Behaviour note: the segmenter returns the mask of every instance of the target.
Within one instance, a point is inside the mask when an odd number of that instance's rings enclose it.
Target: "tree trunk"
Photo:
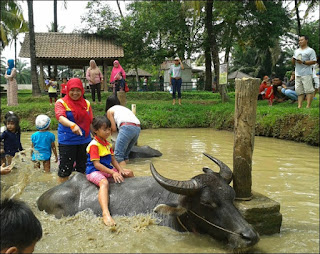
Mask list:
[[[116,0],[119,11],[122,18],[123,18],[123,16],[120,6],[119,0]]]
[[[58,32],[57,14],[57,0],[54,0],[54,21],[53,28],[54,32]],[[58,76],[57,78],[58,71],[57,70],[57,65],[54,65],[54,75],[57,80]]]
[[[213,28],[212,24],[213,18],[212,14],[213,6],[213,0],[207,0],[206,4],[207,20],[207,26],[208,37],[210,42],[212,58],[213,59],[214,69],[216,80],[217,87],[221,96],[221,101],[224,102],[229,101],[229,98],[227,94],[225,89],[225,85],[219,85],[219,65],[220,67],[219,59],[219,55],[218,46],[216,40],[216,36],[213,32]]]
[[[17,59],[17,35],[15,35],[14,38],[14,49],[15,57],[15,61],[14,62],[16,67]]]
[[[212,90],[212,63],[210,42],[210,38],[212,31],[212,7],[213,3],[212,0],[208,0],[205,7],[206,9],[205,27],[207,32],[204,43],[205,53],[205,65],[206,71],[205,75],[206,75],[205,81],[205,85],[204,89],[209,91]]]
[[[54,0],[54,24],[53,28],[54,32],[58,32],[58,28],[57,17],[57,0]]]
[[[203,90],[212,91],[212,66],[211,61],[212,63],[210,48],[209,44],[208,46],[205,46],[205,85],[203,89]]]
[[[301,33],[301,26],[299,13],[298,4],[298,0],[295,0],[295,8],[297,19],[297,31],[298,39],[299,41],[299,36]]]
[[[28,0],[27,2],[28,6],[28,10],[29,28],[30,48],[31,69],[31,73],[32,91],[32,95],[34,96],[38,96],[41,94],[38,81],[37,68],[36,58],[35,43],[34,23],[33,20],[33,0]]]
[[[137,91],[139,91],[140,85],[138,72],[138,68],[136,65],[134,68],[136,72],[136,79]]]
[[[234,129],[234,140],[233,163],[233,187],[236,193],[236,198],[244,200],[249,200],[252,196],[251,190],[252,182],[252,157],[254,146],[255,127],[256,119],[257,98],[259,91],[260,79],[254,78],[248,79],[236,79],[235,82],[236,86],[235,95],[235,106]]]

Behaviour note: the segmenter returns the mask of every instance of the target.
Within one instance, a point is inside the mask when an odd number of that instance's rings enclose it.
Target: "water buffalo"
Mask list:
[[[153,177],[141,177],[127,178],[122,184],[110,183],[110,211],[112,215],[127,215],[153,213],[161,220],[161,225],[165,225],[180,231],[184,231],[197,232],[211,235],[214,239],[226,240],[230,248],[238,251],[254,245],[259,241],[259,235],[248,222],[246,222],[234,205],[235,192],[229,184],[232,179],[232,171],[221,161],[207,154],[204,154],[220,167],[220,172],[217,173],[208,168],[203,168],[204,174],[198,175],[187,181],[170,180],[160,175],[151,163],[150,167]],[[37,202],[39,210],[45,210],[48,214],[53,214],[57,217],[72,215],[89,208],[97,215],[101,215],[101,209],[98,200],[98,188],[87,180],[85,176],[80,173],[76,173],[71,179],[47,191],[41,195]]]
[[[131,159],[138,158],[145,158],[158,157],[162,156],[162,153],[159,151],[150,147],[151,146],[144,145],[146,146],[133,146],[129,154],[129,158]]]

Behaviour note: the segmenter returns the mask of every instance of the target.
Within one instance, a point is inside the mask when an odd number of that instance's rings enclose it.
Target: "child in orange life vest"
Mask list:
[[[113,178],[116,183],[120,183],[124,181],[124,177],[132,177],[134,176],[132,171],[128,169],[123,169],[115,159],[113,150],[111,144],[106,140],[111,134],[111,123],[106,116],[100,116],[94,118],[92,122],[92,129],[94,133],[94,138],[87,147],[88,158],[87,159],[86,176],[89,181],[100,187],[98,195],[99,202],[102,208],[103,222],[108,226],[112,226],[117,225],[113,219],[110,214],[108,206],[109,200],[109,195],[108,191],[109,187],[109,180]]]

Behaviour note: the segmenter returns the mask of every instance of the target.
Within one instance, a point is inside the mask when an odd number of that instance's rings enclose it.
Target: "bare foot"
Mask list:
[[[103,221],[105,225],[111,227],[111,226],[115,226],[116,224],[112,217],[111,218],[110,214],[103,214]]]

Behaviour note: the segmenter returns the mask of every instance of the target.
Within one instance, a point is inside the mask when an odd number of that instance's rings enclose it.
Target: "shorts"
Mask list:
[[[301,95],[306,94],[310,94],[314,92],[315,90],[313,86],[313,76],[311,73],[310,75],[302,76],[296,76],[295,83],[295,90],[298,96]]]
[[[91,173],[86,175],[87,180],[88,180],[98,186],[99,186],[100,181],[104,179],[111,178],[112,178],[112,174],[107,173],[105,172],[99,171],[95,171]],[[112,170],[115,172],[120,172],[117,169],[113,168]]]
[[[51,98],[57,98],[57,93],[48,93],[50,99]]]

